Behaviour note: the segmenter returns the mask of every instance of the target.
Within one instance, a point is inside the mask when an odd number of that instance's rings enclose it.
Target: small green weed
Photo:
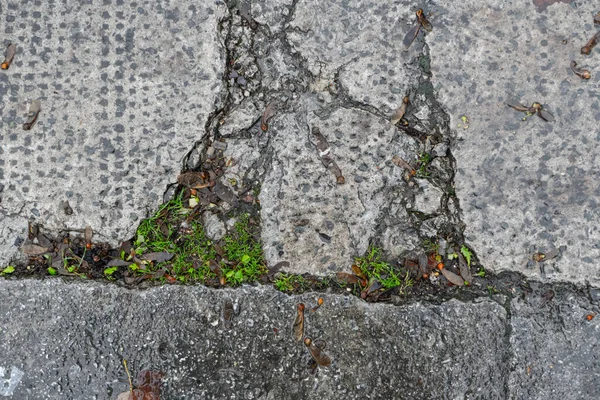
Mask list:
[[[291,292],[295,289],[303,289],[307,284],[305,279],[300,275],[296,275],[290,274],[280,273],[274,282],[276,289],[285,292]]]
[[[430,174],[427,168],[431,162],[432,158],[430,154],[428,153],[421,153],[419,156],[418,160],[419,166],[417,170],[416,171],[416,177],[419,178],[425,178],[429,177]]]
[[[11,266],[9,265],[1,271],[0,270],[0,275],[5,275],[12,274],[15,270],[14,266]]]
[[[439,250],[439,244],[434,241],[430,239],[424,239],[422,243],[425,251],[433,253],[438,254]]]
[[[409,287],[413,285],[413,281],[411,280],[408,272],[401,271],[399,268],[395,268],[391,265],[381,259],[381,250],[375,247],[371,247],[365,256],[361,257],[355,258],[355,263],[361,270],[368,280],[369,282],[376,280],[380,282],[385,289],[399,287],[400,292],[402,293]]]
[[[259,277],[267,272],[261,245],[253,236],[250,230],[249,221],[249,216],[246,214],[240,216],[238,221],[234,227],[234,232],[224,238],[225,242],[224,250],[229,261],[236,263],[235,266],[223,265],[223,271],[228,282],[238,284],[256,281]]]
[[[461,250],[460,248],[461,253],[465,258],[469,267],[471,266],[471,259],[473,254],[469,248],[464,245],[462,245]]]

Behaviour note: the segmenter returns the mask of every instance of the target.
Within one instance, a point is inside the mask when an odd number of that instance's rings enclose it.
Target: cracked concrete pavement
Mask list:
[[[167,373],[163,398],[426,398],[597,399],[599,307],[597,171],[596,162],[599,110],[599,49],[584,57],[578,50],[596,31],[593,4],[557,3],[540,12],[531,2],[508,1],[485,7],[473,0],[458,3],[397,1],[388,4],[365,0],[321,2],[306,0],[209,2],[169,1],[128,3],[120,1],[18,3],[0,0],[4,48],[14,42],[18,50],[11,68],[0,71],[0,266],[19,258],[19,247],[27,237],[27,221],[39,222],[49,234],[80,230],[90,224],[98,236],[114,245],[132,237],[140,220],[148,216],[173,191],[168,189],[182,169],[198,167],[214,141],[226,143],[225,156],[236,161],[225,172],[225,182],[242,182],[260,189],[262,237],[267,263],[290,261],[288,272],[322,275],[344,270],[374,242],[393,258],[419,254],[424,238],[464,238],[487,270],[512,276],[502,287],[504,295],[482,296],[455,291],[452,299],[415,299],[409,304],[366,304],[351,296],[325,294],[326,306],[308,318],[310,333],[325,339],[334,364],[313,376],[306,370],[307,354],[288,335],[297,302],[313,303],[317,295],[286,296],[266,286],[217,291],[201,287],[166,287],[137,291],[99,283],[1,279],[0,393],[23,399],[111,398],[128,389],[121,359],[129,359],[134,369],[160,369]],[[415,21],[414,10],[423,6],[434,27],[405,50],[401,40]],[[549,123],[505,106],[509,99],[542,103],[557,119]],[[411,99],[406,116],[410,126],[430,136],[425,142],[388,122],[405,95]],[[391,161],[397,155],[415,165],[424,152],[433,155],[426,174],[411,179]],[[327,153],[345,175],[343,185],[323,163],[314,133],[316,126],[330,145]],[[230,332],[219,321],[224,298],[237,299],[243,304]],[[21,129],[31,100],[42,99],[40,118],[29,132]],[[204,216],[214,236],[224,235],[225,227],[219,213]],[[571,59],[593,71],[590,81],[582,81],[568,69]],[[260,116],[270,102],[278,108],[265,133],[260,129]],[[560,250],[557,258],[537,264],[532,254]],[[68,201],[74,214],[65,215],[62,202]]]

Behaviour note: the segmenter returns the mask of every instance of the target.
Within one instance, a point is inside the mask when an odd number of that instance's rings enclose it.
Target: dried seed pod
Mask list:
[[[68,201],[64,201],[62,204],[63,212],[67,215],[71,215],[73,214],[73,210],[70,205]]]
[[[587,321],[591,321],[597,314],[595,313],[591,313],[587,315],[586,318]]]
[[[11,43],[8,46],[5,53],[5,58],[0,67],[4,70],[7,70],[10,66],[13,60],[16,53],[16,45]]]
[[[89,225],[85,227],[84,234],[84,239],[86,243],[86,247],[87,249],[91,249],[92,245],[93,230],[92,229]]]
[[[577,63],[575,61],[571,61],[570,66],[570,67],[574,74],[581,78],[582,79],[590,79],[591,75],[590,71],[586,69],[580,68],[577,67]]]
[[[403,118],[407,108],[407,106],[409,102],[409,97],[405,96],[402,101],[402,103],[398,109],[396,110],[391,119],[390,122],[394,125],[400,121]]]
[[[293,335],[296,342],[300,342],[304,335],[304,314],[305,306],[302,302],[297,305],[297,315],[294,322],[293,327]]]
[[[403,44],[406,49],[408,49],[416,37],[417,37],[421,27],[421,23],[417,20],[410,30],[408,31],[403,40]]]
[[[30,105],[28,115],[26,121],[23,125],[23,129],[26,130],[30,130],[36,121],[41,110],[41,104],[40,100],[35,99]]]
[[[585,46],[581,48],[581,53],[588,56],[596,45],[600,36],[600,32],[597,32],[586,44]]]
[[[305,346],[307,347],[312,357],[320,366],[327,367],[331,365],[331,358],[323,352],[325,346],[324,341],[320,341],[319,346],[313,342],[311,338],[305,338],[304,341]]]
[[[321,307],[324,302],[323,298],[321,297],[319,297],[317,301],[317,305],[312,308],[311,311],[311,312],[315,312]]]
[[[229,330],[233,328],[233,324],[232,321],[234,314],[234,307],[232,302],[228,300],[227,300],[223,302],[222,315],[222,319],[224,327]]]
[[[463,286],[464,284],[464,280],[458,275],[452,272],[445,268],[441,270],[441,272],[448,281],[453,284],[459,286]]]
[[[269,131],[268,130],[268,123],[271,118],[276,114],[277,110],[274,102],[270,102],[266,107],[261,118],[261,130],[265,132]]]
[[[392,162],[397,166],[403,168],[407,171],[408,171],[410,175],[415,175],[416,172],[409,163],[400,157],[396,155],[392,157]]]
[[[415,13],[421,26],[428,31],[432,31],[433,28],[431,24],[426,18],[424,14],[422,9],[418,9]]]
[[[530,108],[530,107],[525,106],[515,100],[511,100],[507,101],[507,103],[508,106],[515,109],[516,110],[524,112],[528,112]]]

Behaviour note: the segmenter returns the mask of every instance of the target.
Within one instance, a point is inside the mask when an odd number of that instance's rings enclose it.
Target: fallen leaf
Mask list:
[[[305,306],[302,302],[297,305],[297,315],[294,322],[293,327],[293,335],[296,342],[300,342],[304,334],[304,314]]]
[[[458,275],[450,271],[446,268],[445,268],[441,270],[441,272],[447,280],[451,283],[455,285],[460,286],[464,285],[464,280]]]
[[[354,274],[355,275],[362,280],[366,279],[366,277],[362,271],[359,266],[354,264],[354,265],[351,266],[351,268]]]
[[[35,256],[43,254],[48,252],[48,248],[41,246],[40,246],[33,244],[25,244],[21,247],[21,251],[27,255],[31,256]]]
[[[348,273],[342,272],[337,272],[336,275],[336,279],[338,283],[350,284],[350,285],[359,283],[359,279],[356,275]]]
[[[174,256],[174,254],[166,252],[151,252],[140,256],[141,259],[158,263],[167,261],[171,260]]]

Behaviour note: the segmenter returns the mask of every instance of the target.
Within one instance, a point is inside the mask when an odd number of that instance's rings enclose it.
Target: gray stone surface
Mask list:
[[[597,49],[589,56],[580,55],[580,49],[597,30],[592,23],[596,5],[588,2],[556,3],[539,13],[531,2],[504,2],[484,7],[477,0],[439,4],[432,19],[435,28],[425,39],[430,47],[432,79],[440,100],[449,113],[458,135],[457,145],[453,152],[457,162],[456,192],[460,200],[467,242],[476,250],[483,265],[496,271],[515,270],[539,279],[600,282],[598,271],[599,212],[598,199],[599,187],[597,160],[600,81],[598,77],[600,62]],[[548,123],[533,115],[522,122],[524,115],[505,105],[511,97],[528,104],[539,101],[556,116],[556,122]],[[533,253],[544,249],[565,246],[562,257],[551,263],[540,264],[526,263]],[[592,79],[583,82],[569,70],[571,59],[592,70]],[[463,129],[462,115],[469,117],[468,129]]]
[[[217,23],[228,13],[224,4],[219,2],[164,1],[135,3],[118,1],[90,2],[42,2],[22,4],[1,1],[0,8],[3,30],[2,54],[9,42],[15,43],[18,50],[11,68],[0,73],[0,214],[13,217],[12,232],[3,231],[0,264],[5,264],[15,253],[14,243],[30,218],[42,224],[50,231],[81,229],[89,224],[95,231],[97,237],[115,244],[132,236],[141,219],[152,213],[162,201],[167,184],[174,182],[181,168],[181,161],[194,142],[202,138],[207,117],[221,103],[224,54]],[[23,131],[22,126],[31,99],[41,99],[42,109],[38,120],[31,131]],[[61,210],[60,203],[67,199],[75,212],[67,217]]]
[[[236,290],[215,290],[202,287],[168,286],[141,291],[94,283],[69,283],[56,279],[20,281],[0,280],[0,289],[4,295],[0,308],[0,366],[9,380],[10,371],[25,373],[13,388],[13,399],[112,399],[129,387],[122,362],[125,357],[133,374],[142,369],[160,370],[166,373],[162,399],[230,398],[281,399],[397,398],[416,399],[446,398],[493,399],[596,399],[600,379],[598,362],[600,318],[587,321],[585,315],[598,311],[598,296],[566,286],[551,288],[557,295],[546,304],[540,294],[549,289],[533,284],[533,292],[507,300],[504,296],[474,298],[468,301],[451,300],[436,305],[425,301],[409,305],[367,304],[353,296],[310,293],[290,297],[267,287],[246,287]],[[333,364],[312,376],[307,368],[308,352],[290,337],[297,302],[306,303],[306,335],[325,340]],[[223,300],[229,300],[240,305],[231,330],[224,329],[221,317]],[[325,298],[324,305],[316,312],[309,312],[319,295]]]
[[[308,355],[303,345],[295,344],[291,336],[296,304],[302,300],[310,309],[314,304],[317,294],[290,297],[266,287],[231,290],[211,290],[200,287],[163,287],[141,292],[97,284],[65,283],[59,280],[16,282],[1,280],[0,285],[5,299],[0,306],[0,366],[8,370],[17,368],[25,373],[13,394],[14,399],[112,399],[129,387],[121,359],[126,358],[132,371],[154,369],[167,373],[163,399],[190,399],[253,398],[257,399],[380,398],[502,398],[505,348],[504,338],[507,320],[504,308],[490,300],[465,303],[453,300],[440,305],[418,304],[399,307],[381,304],[369,305],[352,296],[324,295],[325,304],[316,313],[306,312],[306,335],[326,340],[328,353],[334,361],[330,368],[321,368],[314,377],[307,368]],[[233,320],[233,330],[224,330],[221,319],[221,309],[224,298],[239,302],[241,312]]]
[[[396,155],[412,160],[418,152],[417,140],[400,134],[388,121],[361,110],[336,108],[324,118],[317,118],[313,112],[278,115],[272,129],[270,146],[273,152],[271,167],[264,177],[260,196],[262,211],[262,234],[267,260],[273,264],[282,260],[291,261],[290,271],[322,274],[326,272],[347,270],[356,255],[363,254],[367,249],[370,240],[376,239],[385,228],[407,231],[385,249],[395,253],[412,250],[420,244],[416,231],[406,229],[411,220],[402,202],[410,201],[410,190],[402,178],[404,171],[391,163],[392,156]],[[345,178],[345,184],[337,184],[335,175],[322,164],[315,145],[315,140],[309,127],[317,126],[329,143],[331,156],[337,163]]]
[[[600,342],[597,337],[600,327],[600,318],[596,317],[589,322],[585,317],[589,315],[595,315],[598,311],[598,303],[581,293],[574,293],[567,288],[559,286],[553,289],[556,294],[553,300],[544,304],[544,299],[540,296],[532,295],[516,298],[511,301],[511,346],[513,350],[510,363],[512,373],[508,382],[512,399],[588,399],[597,398],[600,381]]]

